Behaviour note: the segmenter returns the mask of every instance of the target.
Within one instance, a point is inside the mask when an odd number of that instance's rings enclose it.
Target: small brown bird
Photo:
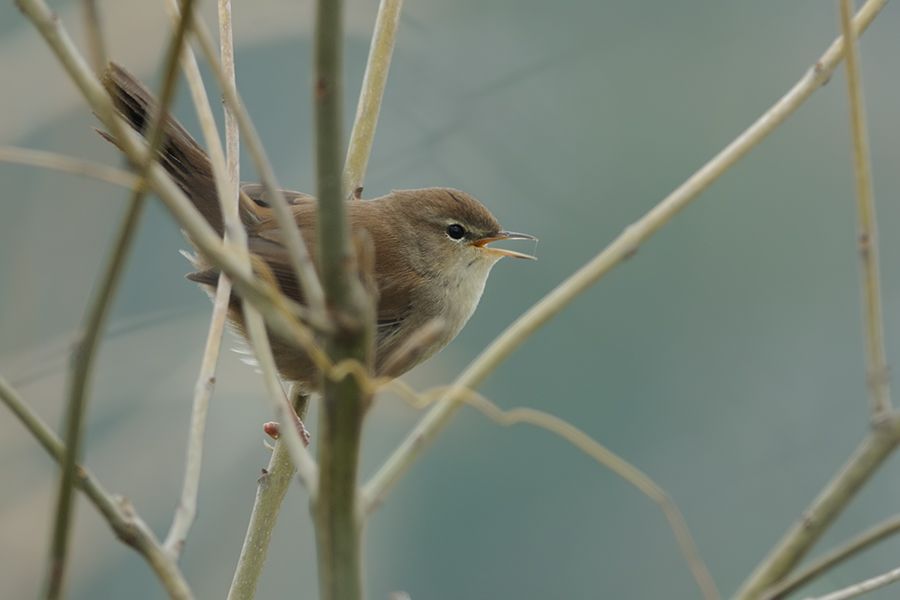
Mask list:
[[[347,202],[351,230],[366,230],[374,248],[374,277],[377,290],[377,328],[375,346],[375,373],[381,375],[398,376],[442,349],[458,334],[476,308],[492,266],[503,256],[531,259],[535,257],[515,251],[490,247],[490,242],[513,239],[536,240],[532,235],[504,231],[490,212],[471,195],[446,187],[394,191],[374,200]],[[160,162],[218,234],[225,231],[208,155],[175,119],[168,118],[159,155]],[[303,298],[283,244],[282,233],[270,210],[262,184],[245,184],[240,187],[248,200],[241,203],[240,218],[247,231],[249,250],[268,266],[284,294],[302,304]],[[112,63],[104,75],[104,83],[122,117],[137,131],[142,133],[155,107],[155,98],[136,78],[119,66]],[[316,388],[319,374],[306,353],[281,339],[277,332],[269,331],[278,370],[286,380]],[[311,256],[316,257],[316,200],[305,193],[284,191]],[[198,257],[196,265],[200,270],[187,276],[210,289],[216,285],[219,273]],[[243,332],[243,320],[239,297],[233,296],[228,318]],[[413,336],[437,323],[420,347],[411,352],[401,351]]]

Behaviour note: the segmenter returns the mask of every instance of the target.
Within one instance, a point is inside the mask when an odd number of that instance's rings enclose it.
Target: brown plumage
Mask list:
[[[375,283],[377,290],[376,374],[397,376],[435,353],[453,339],[475,309],[491,266],[503,256],[529,257],[517,252],[487,247],[489,241],[533,237],[502,231],[496,219],[480,202],[463,192],[445,187],[395,191],[374,200],[349,202],[346,209],[352,230],[364,229],[373,242]],[[223,223],[209,160],[203,148],[172,118],[167,120],[159,157],[161,163],[209,223],[221,236]],[[272,215],[262,185],[244,183],[240,217],[247,231],[249,250],[267,264],[285,295],[303,304],[303,297],[283,246],[282,233]],[[142,132],[156,103],[147,89],[122,67],[110,64],[103,81],[119,112],[137,132]],[[316,386],[318,374],[307,355],[270,330],[274,356],[280,373],[288,380]],[[316,242],[316,200],[305,193],[284,191],[308,248],[315,260]],[[199,270],[187,278],[211,289],[218,282],[218,271],[199,257],[195,263]],[[239,297],[233,295],[229,318],[243,333],[243,321]],[[418,332],[427,331],[420,348],[405,348]]]

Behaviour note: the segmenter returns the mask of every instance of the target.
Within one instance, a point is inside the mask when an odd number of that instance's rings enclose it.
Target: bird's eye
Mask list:
[[[465,236],[466,232],[465,228],[461,225],[455,223],[448,226],[447,230],[447,234],[451,239],[458,240],[462,239]]]

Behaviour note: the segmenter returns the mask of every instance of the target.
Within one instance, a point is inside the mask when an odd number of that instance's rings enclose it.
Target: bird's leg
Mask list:
[[[295,412],[293,415],[296,428],[305,446],[308,447],[311,440],[311,435],[298,415]],[[273,439],[278,440],[281,434],[279,422],[271,421],[263,424],[263,429],[266,434]]]
[[[305,446],[308,447],[311,440],[311,435],[305,426],[303,420],[308,412],[309,398],[309,394],[303,390],[300,384],[294,384],[290,390],[290,394],[294,424]],[[280,423],[271,421],[263,425],[264,432],[270,437],[277,440],[280,436]]]

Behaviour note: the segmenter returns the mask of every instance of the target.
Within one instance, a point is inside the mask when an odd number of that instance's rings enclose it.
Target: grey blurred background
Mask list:
[[[534,406],[568,419],[652,476],[679,503],[722,592],[732,592],[856,446],[867,426],[845,81],[840,73],[788,122],[644,247],[519,349],[486,383],[483,392],[503,407]],[[539,235],[539,263],[505,262],[496,267],[477,314],[452,346],[408,377],[419,388],[448,382],[505,326],[681,182],[787,90],[837,34],[836,3],[812,0],[589,2],[407,0],[364,195],[435,184],[459,187],[481,198],[507,227]],[[500,598],[693,598],[699,596],[662,515],[650,501],[559,439],[531,427],[502,428],[466,409],[395,490],[366,530],[367,586],[373,600],[404,589],[416,600]],[[86,461],[109,489],[128,496],[160,536],[165,533],[179,491],[190,400],[210,310],[206,296],[184,280],[183,239],[166,212],[154,203],[146,213],[101,353],[88,418]],[[29,168],[0,165],[0,371],[51,424],[58,425],[65,392],[67,353],[124,205],[125,191],[95,182]],[[231,353],[224,353],[210,416],[199,516],[181,562],[200,599],[224,597],[241,544],[260,469],[268,459],[260,425],[271,417],[258,376]],[[260,1],[235,4],[238,82],[284,186],[311,191],[310,2]],[[9,2],[0,4],[0,141],[119,164],[117,154],[93,133],[94,119],[33,31]],[[900,168],[900,80],[897,76],[900,13],[889,5],[861,42],[881,234],[883,288],[889,359],[900,358]],[[43,577],[58,470],[6,409],[0,409],[0,585],[6,598],[35,597]],[[69,582],[72,598],[161,598],[164,594],[139,556],[118,543],[90,505],[80,497]],[[314,549],[305,493],[296,487],[288,497],[258,594],[260,598],[316,597]],[[161,2],[103,1],[113,56],[153,85],[168,28]],[[898,461],[892,459],[817,548],[817,553],[896,512],[900,497]],[[366,428],[364,474],[370,474],[419,416],[399,400],[385,396],[373,411]],[[355,0],[347,5],[346,98],[349,130],[377,3]],[[829,574],[806,591],[821,593],[897,566],[900,540],[893,540]],[[66,24],[81,37],[77,2],[56,2]],[[177,113],[196,132],[194,115],[182,92]],[[895,598],[897,587],[869,597]],[[242,177],[255,178],[246,160]]]

